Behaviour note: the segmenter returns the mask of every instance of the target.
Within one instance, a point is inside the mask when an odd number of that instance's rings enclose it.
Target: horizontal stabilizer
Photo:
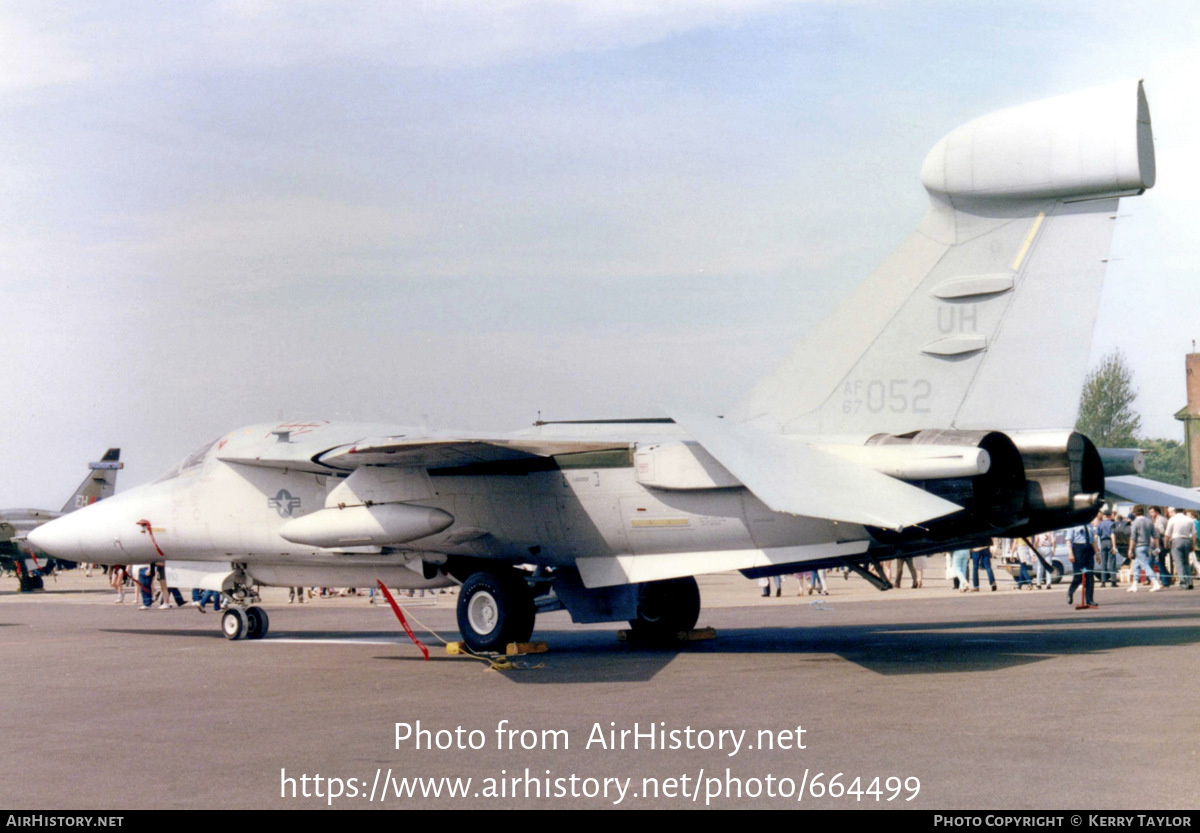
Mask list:
[[[1163,483],[1145,478],[1129,475],[1131,476],[1108,477],[1105,481],[1105,490],[1109,499],[1118,498],[1141,504],[1200,510],[1200,491]]]
[[[1129,475],[1139,475],[1143,473],[1145,465],[1144,453],[1140,449],[1124,448],[1097,448],[1101,459],[1106,477],[1113,477]]]
[[[781,435],[734,425],[717,418],[693,416],[675,420],[722,465],[772,510],[803,516],[895,529],[912,526],[959,511],[962,507],[899,480]]]

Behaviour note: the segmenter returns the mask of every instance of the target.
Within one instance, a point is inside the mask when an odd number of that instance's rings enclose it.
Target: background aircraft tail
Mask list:
[[[928,428],[993,429],[1071,428],[1075,423],[1119,197],[1139,194],[1154,184],[1155,170],[1149,111],[1140,81],[1122,83],[1000,111],[953,130],[928,153],[921,175],[932,204],[920,226],[826,321],[814,329],[777,371],[763,379],[726,419],[788,434],[893,434]]]
[[[112,495],[115,491],[117,473],[124,465],[119,461],[120,449],[108,449],[99,462],[89,463],[89,473],[61,509],[61,513],[67,513]]]

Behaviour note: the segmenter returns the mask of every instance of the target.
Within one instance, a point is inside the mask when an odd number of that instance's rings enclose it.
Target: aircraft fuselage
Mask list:
[[[261,584],[361,583],[379,578],[394,586],[407,587],[446,583],[445,577],[427,578],[420,562],[438,563],[456,557],[567,568],[587,558],[764,550],[867,538],[861,527],[773,512],[741,486],[680,492],[647,488],[637,480],[631,440],[627,449],[429,469],[434,494],[414,504],[440,509],[452,515],[455,522],[442,532],[393,547],[366,546],[334,549],[295,543],[279,534],[285,522],[325,508],[329,494],[347,474],[309,464],[302,470],[222,461],[215,450],[173,475],[121,494],[78,514],[78,532],[55,526],[78,559],[106,563],[142,563],[164,559],[245,564],[248,573]],[[335,437],[335,425],[322,430],[322,449],[354,437]],[[328,557],[340,552],[336,565]]]

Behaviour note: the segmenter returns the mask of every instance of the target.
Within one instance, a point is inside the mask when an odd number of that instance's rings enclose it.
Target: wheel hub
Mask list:
[[[499,618],[499,611],[497,601],[490,592],[481,589],[469,601],[467,609],[467,616],[470,626],[477,634],[484,635],[490,634],[496,628]]]
[[[222,616],[220,624],[223,634],[227,639],[236,640],[244,637],[247,626],[247,621],[245,615],[240,609],[235,608],[231,608],[226,610]]]

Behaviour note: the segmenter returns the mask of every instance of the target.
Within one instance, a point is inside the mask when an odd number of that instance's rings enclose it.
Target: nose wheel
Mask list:
[[[269,617],[263,609],[257,606],[253,606],[245,608],[233,607],[227,609],[222,616],[221,627],[223,635],[229,640],[250,639],[261,639],[266,635],[269,629]]]

